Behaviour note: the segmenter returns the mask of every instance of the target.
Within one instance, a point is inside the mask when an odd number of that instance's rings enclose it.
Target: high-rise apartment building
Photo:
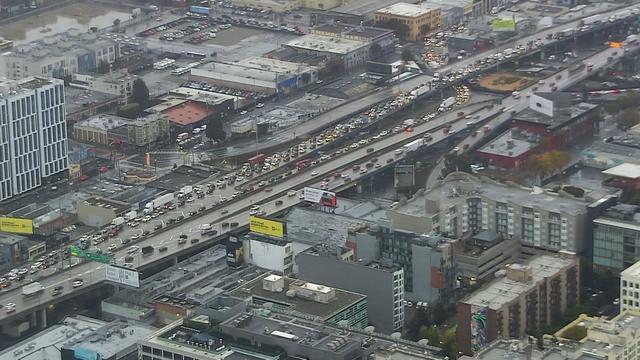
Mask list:
[[[504,275],[459,301],[457,305],[456,318],[457,323],[456,334],[459,350],[465,354],[470,355],[479,351],[492,341],[501,338],[521,338],[535,329],[556,324],[566,310],[579,303],[579,258],[574,254],[562,251],[555,255],[540,255],[532,258],[525,264],[512,264],[506,271]]]
[[[67,152],[67,136],[64,85],[62,80],[34,77],[18,80],[0,81],[0,201],[5,200],[38,187],[48,178],[67,170],[68,165]]]

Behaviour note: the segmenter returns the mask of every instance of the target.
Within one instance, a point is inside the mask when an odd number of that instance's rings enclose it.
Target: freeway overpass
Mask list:
[[[431,76],[425,75],[419,75],[393,85],[377,89],[372,93],[361,98],[341,105],[317,116],[311,121],[307,121],[291,128],[286,132],[291,136],[290,141],[295,141],[295,135],[315,133],[332,124],[364,111],[381,102],[391,99],[399,92],[408,92],[421,85],[431,82]],[[444,74],[463,69],[481,59],[485,59],[489,56],[520,45],[526,46],[528,42],[538,39],[542,42],[541,46],[533,48],[521,57],[529,55],[560,41],[567,41],[568,38],[560,39],[547,39],[546,36],[572,27],[577,28],[580,23],[580,19],[554,26],[526,36],[509,43],[470,56],[460,61],[442,67],[436,70],[442,74]],[[275,146],[282,145],[279,141],[274,142],[260,143],[256,146],[246,150],[239,149],[225,155],[236,157],[246,157]],[[591,28],[589,32],[597,31],[604,27],[617,24],[620,20],[614,23],[610,23],[606,20],[612,15],[628,12],[631,16],[631,10],[639,5],[630,5],[602,13],[598,15],[603,21],[603,25]],[[482,70],[487,70],[501,64],[497,62]],[[513,62],[515,58],[505,59],[502,63]],[[429,93],[422,95],[422,97],[428,97]]]
[[[252,204],[258,204],[269,214],[279,212],[300,202],[299,197],[287,197],[286,192],[291,189],[299,189],[305,186],[319,183],[320,179],[337,171],[350,172],[353,180],[357,181],[360,177],[369,175],[350,171],[354,164],[363,165],[375,156],[381,164],[387,164],[387,158],[394,162],[403,158],[395,153],[395,149],[427,132],[432,134],[434,143],[441,141],[467,128],[468,119],[459,116],[453,111],[426,123],[416,126],[411,134],[403,132],[397,133],[349,152],[342,156],[333,158],[321,163],[315,167],[292,175],[273,185],[270,191],[264,188],[225,204],[225,215],[219,209],[200,218],[185,221],[156,235],[144,239],[137,244],[141,247],[150,245],[155,247],[166,246],[168,250],[161,253],[157,250],[149,256],[142,256],[139,252],[134,255],[134,266],[139,269],[166,261],[176,260],[179,255],[217,240],[215,237],[203,238],[197,233],[197,226],[204,222],[210,222],[221,235],[230,229],[222,223],[236,222],[241,226],[246,226],[248,222],[248,210]],[[16,304],[16,311],[8,314],[4,312],[0,313],[0,322],[5,323],[36,311],[44,312],[47,304],[60,301],[61,298],[52,295],[53,287],[63,286],[63,296],[68,297],[102,283],[105,279],[105,265],[93,263],[82,263],[62,272],[58,272],[39,281],[47,288],[42,294],[25,299],[17,288],[0,294],[0,303],[5,304],[11,302]],[[499,107],[472,109],[478,117],[476,123],[480,125],[487,121],[505,121],[510,114],[502,112],[500,106],[521,110],[526,107],[527,97],[517,99],[507,96]],[[594,64],[594,70],[610,65],[606,58],[612,57],[616,49],[605,49],[584,60]],[[581,76],[565,76],[556,82],[559,89],[566,88],[585,77]],[[178,245],[177,238],[182,234],[188,234],[189,238],[197,237],[201,240],[195,245],[186,244]],[[128,251],[125,247],[115,251],[116,263],[123,263]],[[329,189],[338,189],[346,185],[340,179],[330,179]],[[81,279],[85,282],[82,287],[72,289],[72,282],[76,279]],[[452,124],[451,133],[447,134],[439,130],[446,124]],[[275,206],[276,199],[283,200],[283,205]],[[369,147],[375,148],[373,153],[366,152]],[[614,61],[623,55],[619,54]],[[488,135],[479,135],[478,138]]]

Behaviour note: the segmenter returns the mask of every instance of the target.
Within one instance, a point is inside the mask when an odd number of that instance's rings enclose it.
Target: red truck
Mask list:
[[[262,154],[258,154],[248,159],[247,162],[251,165],[255,165],[264,162],[266,155],[261,153]]]

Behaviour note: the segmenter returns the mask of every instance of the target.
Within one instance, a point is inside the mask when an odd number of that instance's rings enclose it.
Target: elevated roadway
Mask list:
[[[338,171],[349,172],[353,181],[369,174],[351,170],[353,165],[363,165],[375,156],[379,163],[387,165],[403,158],[394,151],[402,145],[427,133],[431,133],[433,137],[432,144],[441,141],[467,128],[469,119],[457,116],[455,110],[416,127],[412,133],[397,133],[321,163],[314,168],[299,172],[276,183],[269,189],[263,188],[247,196],[238,198],[225,204],[225,215],[221,210],[217,210],[200,218],[185,221],[178,226],[144,239],[137,246],[155,246],[155,251],[145,257],[138,252],[134,253],[133,266],[140,269],[163,261],[167,261],[187,251],[216,240],[215,237],[202,237],[197,231],[197,226],[205,222],[211,223],[221,236],[231,228],[222,224],[236,222],[238,227],[246,226],[248,222],[248,209],[255,204],[260,204],[262,209],[269,214],[281,211],[300,202],[297,196],[289,197],[287,191],[318,183],[324,178]],[[13,289],[0,295],[0,304],[16,303],[16,311],[8,314],[0,310],[0,323],[42,308],[49,303],[56,302],[59,298],[53,295],[53,287],[62,286],[64,297],[102,283],[105,279],[105,265],[88,262],[77,265],[63,272],[56,273],[39,281],[46,287],[42,294],[29,298],[24,298],[19,289]],[[527,106],[528,100],[525,96],[521,98],[506,97],[500,105],[489,108],[478,105],[470,110],[474,112],[474,121],[479,125],[488,120],[491,125],[507,119],[510,115],[501,111],[503,106],[511,110],[522,110]],[[594,70],[607,66],[621,56],[621,49],[605,49],[584,60],[594,64]],[[569,77],[565,75],[559,80],[554,80],[559,89],[565,88],[582,79],[585,75]],[[128,253],[128,248],[121,248],[115,252],[116,263],[122,264]],[[344,182],[330,178],[330,188],[335,189],[344,186]],[[182,233],[188,236],[187,243],[181,245],[176,241]],[[73,289],[72,282],[77,279],[82,279],[85,285]],[[441,129],[446,124],[451,124],[451,131],[445,134]],[[161,252],[157,249],[162,246],[166,246],[168,250]],[[276,206],[274,200],[281,200],[284,204]],[[199,243],[191,244],[192,238],[197,238]],[[366,148],[374,148],[374,153],[368,152]],[[611,63],[606,59],[610,57],[615,57]],[[556,78],[555,74],[546,81]],[[617,56],[612,55],[617,51]]]

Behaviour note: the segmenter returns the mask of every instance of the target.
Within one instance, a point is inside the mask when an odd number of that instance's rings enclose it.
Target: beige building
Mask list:
[[[521,338],[532,331],[543,327],[557,324],[564,312],[579,303],[580,290],[579,258],[575,253],[560,252],[554,255],[539,255],[530,259],[526,264],[511,264],[503,274],[498,276],[495,280],[464,298],[457,303],[456,318],[457,323],[456,334],[459,350],[469,356],[479,351],[493,340],[504,338]]]
[[[101,75],[92,75],[74,74],[74,81],[78,82],[83,86],[90,90],[124,97],[122,102],[126,102],[127,98],[131,95],[134,81],[138,78],[136,75],[128,73],[126,69],[114,71]]]
[[[128,122],[127,120],[118,116],[105,114],[101,114],[75,123],[73,129],[74,139],[81,142],[97,145],[109,146],[114,139],[110,134],[110,132],[121,127],[125,127]]]
[[[128,144],[134,146],[145,146],[160,141],[169,137],[170,130],[169,119],[165,114],[159,113],[151,114],[133,121],[128,126]]]
[[[396,3],[396,4],[377,10],[374,14],[374,20],[376,23],[383,22],[397,22],[405,25],[409,28],[407,32],[404,36],[404,39],[410,41],[421,41],[424,36],[430,33],[441,29],[441,9],[438,7],[423,6],[406,3]]]

